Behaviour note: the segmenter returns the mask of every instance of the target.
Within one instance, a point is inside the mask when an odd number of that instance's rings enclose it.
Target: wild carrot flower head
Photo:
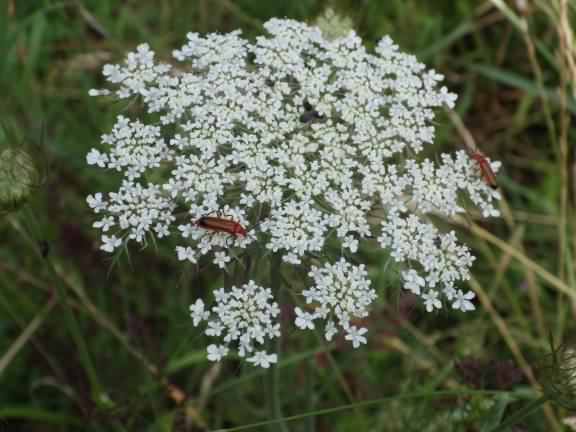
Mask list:
[[[499,214],[492,203],[499,196],[479,176],[477,166],[464,151],[441,155],[436,162],[420,156],[420,152],[434,141],[434,109],[454,106],[456,96],[440,85],[442,76],[419,63],[414,56],[401,53],[389,37],[384,37],[370,53],[355,32],[328,40],[319,29],[292,20],[273,19],[264,24],[267,33],[252,42],[242,38],[239,31],[226,34],[188,34],[186,44],[173,52],[174,64],[158,62],[146,43],[128,55],[123,64],[105,66],[104,73],[114,90],[92,90],[91,94],[140,101],[152,122],[120,115],[110,133],[103,135],[101,148],[89,151],[87,163],[123,174],[118,191],[88,196],[88,204],[102,217],[93,225],[102,230],[102,250],[112,252],[127,241],[144,242],[148,236],[177,238],[176,257],[195,263],[201,256],[209,256],[218,267],[227,267],[231,254],[256,242],[262,248],[281,255],[285,263],[299,267],[312,256],[326,255],[328,242],[338,245],[343,255],[356,253],[361,243],[375,238],[404,269],[402,275],[406,289],[422,297],[428,311],[441,308],[444,303],[463,311],[473,309],[472,294],[463,292],[456,285],[467,278],[474,258],[466,246],[459,243],[454,232],[440,232],[426,216],[430,213],[452,216],[464,211],[462,201],[465,195],[486,217]],[[364,268],[337,259],[311,270],[311,287],[301,293],[310,307],[297,309],[297,326],[312,329],[316,320],[324,320],[327,338],[341,329],[355,346],[364,342],[365,329],[356,329],[351,320],[364,316],[375,295]],[[197,223],[201,217],[220,214],[240,224],[248,233],[244,236],[206,230]],[[215,360],[227,352],[223,346],[213,346],[210,354]],[[253,361],[266,365],[266,353]]]

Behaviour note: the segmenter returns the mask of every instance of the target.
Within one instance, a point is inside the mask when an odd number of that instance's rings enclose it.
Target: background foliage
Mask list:
[[[27,152],[36,175],[11,176],[33,190],[30,200],[2,203],[0,224],[0,431],[197,431],[248,426],[254,430],[335,431],[361,430],[402,431],[489,431],[508,418],[518,430],[543,431],[566,429],[574,399],[570,390],[571,368],[558,378],[557,370],[545,367],[552,346],[559,362],[574,341],[576,308],[574,204],[575,197],[574,131],[570,127],[576,108],[573,88],[576,74],[573,28],[576,3],[572,0],[303,0],[293,1],[233,0],[109,0],[27,1],[5,0],[0,7],[0,151]],[[222,274],[214,269],[184,268],[175,262],[172,251],[161,246],[135,250],[115,262],[99,251],[92,215],[84,201],[89,192],[112,189],[115,181],[86,166],[85,154],[110,127],[120,108],[88,97],[88,89],[101,86],[101,65],[121,60],[126,52],[145,40],[163,58],[183,42],[187,31],[224,32],[241,27],[248,36],[260,35],[262,23],[270,17],[288,17],[312,22],[329,5],[350,18],[369,47],[387,33],[404,49],[445,74],[449,88],[460,95],[456,116],[441,115],[438,121],[440,148],[450,151],[471,137],[488,156],[503,161],[504,169],[498,179],[503,195],[503,219],[478,222],[472,212],[466,220],[440,222],[452,227],[473,246],[478,257],[471,286],[478,295],[477,312],[429,314],[398,286],[386,270],[386,257],[377,251],[362,251],[382,299],[366,325],[370,328],[369,346],[354,350],[341,343],[326,345],[319,338],[288,335],[282,342],[282,361],[267,373],[230,360],[218,366],[205,361],[204,341],[191,326],[186,305],[222,284]],[[2,166],[0,188],[8,178]],[[563,404],[543,403],[547,398]]]

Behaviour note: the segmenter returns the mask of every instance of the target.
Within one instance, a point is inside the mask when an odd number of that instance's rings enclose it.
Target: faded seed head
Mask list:
[[[328,40],[333,40],[345,36],[353,30],[353,23],[350,17],[338,15],[333,9],[329,8],[324,11],[324,13],[317,18],[315,24],[321,31],[324,37]]]
[[[0,151],[0,213],[7,213],[19,209],[22,205],[26,203],[34,189],[39,184],[39,173],[29,153],[19,148],[8,148]]]

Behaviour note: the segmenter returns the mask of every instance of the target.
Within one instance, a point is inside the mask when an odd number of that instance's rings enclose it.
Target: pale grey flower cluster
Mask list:
[[[122,64],[105,66],[104,74],[115,90],[92,90],[91,95],[106,95],[141,103],[149,120],[132,120],[121,114],[110,134],[103,135],[101,148],[89,151],[87,163],[121,173],[123,178],[118,191],[88,196],[88,204],[103,217],[93,225],[102,230],[102,249],[111,253],[130,239],[143,244],[147,238],[169,236],[178,239],[177,258],[195,263],[204,255],[224,269],[239,251],[254,243],[282,256],[285,263],[297,266],[313,255],[325,254],[328,242],[340,245],[343,254],[355,254],[363,241],[376,238],[403,268],[405,287],[421,297],[428,311],[440,308],[445,300],[461,311],[473,309],[473,294],[460,291],[456,284],[468,278],[473,258],[453,233],[441,233],[426,216],[431,213],[451,216],[464,211],[462,199],[469,199],[486,217],[499,215],[493,203],[500,196],[483,182],[476,163],[463,151],[441,155],[438,164],[418,154],[434,140],[434,109],[454,106],[456,96],[440,85],[442,76],[425,68],[415,57],[403,53],[385,36],[370,53],[355,33],[329,40],[316,28],[291,20],[271,19],[264,26],[268,33],[252,42],[242,38],[239,31],[226,34],[188,34],[188,43],[173,53],[175,65],[158,62],[147,45],[140,45]],[[313,286],[302,292],[313,313],[297,308],[297,326],[312,329],[316,320],[324,320],[327,338],[342,330],[355,347],[364,341],[365,329],[356,329],[351,320],[365,316],[374,296],[364,267],[337,260],[311,272]],[[245,236],[232,229],[211,230],[198,221],[208,216],[220,217],[238,224],[247,232]],[[219,360],[224,354],[224,346],[211,346],[210,358]],[[219,292],[222,300],[235,294]],[[265,364],[270,358],[265,356],[256,363]],[[500,166],[492,161],[494,171]]]

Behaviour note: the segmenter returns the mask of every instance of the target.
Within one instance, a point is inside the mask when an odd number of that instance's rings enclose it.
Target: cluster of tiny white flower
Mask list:
[[[367,332],[366,328],[358,328],[351,324],[351,319],[359,319],[367,316],[369,312],[368,307],[377,298],[375,290],[370,287],[370,281],[364,265],[354,266],[343,259],[341,259],[333,265],[327,264],[323,267],[317,267],[313,266],[309,274],[314,281],[312,287],[303,291],[306,303],[314,305],[314,312],[307,312],[298,307],[295,308],[296,316],[295,325],[302,329],[315,329],[314,321],[318,319],[326,321],[324,329],[326,339],[330,341],[340,328],[346,333],[345,339],[350,340],[355,348],[362,343],[366,343],[366,338],[362,335]]]
[[[204,302],[200,299],[190,306],[190,310],[194,326],[198,325],[203,321],[207,321],[206,335],[221,338],[224,344],[217,345],[213,344],[208,346],[208,359],[212,361],[219,361],[229,353],[229,344],[237,344],[239,357],[245,357],[251,355],[246,361],[262,367],[267,368],[273,363],[277,363],[277,354],[269,354],[265,351],[255,351],[255,345],[264,345],[267,341],[280,336],[280,325],[276,320],[280,312],[278,304],[273,301],[272,291],[268,288],[261,287],[251,281],[239,288],[233,287],[229,290],[219,289],[214,292],[216,303],[209,311],[205,309]]]
[[[382,234],[378,239],[381,245],[392,249],[392,256],[397,262],[417,263],[425,274],[424,278],[414,269],[410,269],[403,272],[404,287],[413,293],[423,297],[428,311],[441,307],[441,303],[437,300],[438,290],[437,286],[441,286],[441,292],[450,300],[461,293],[454,288],[455,281],[469,278],[469,268],[475,259],[466,247],[457,243],[455,233],[442,234],[433,225],[423,222],[416,216],[401,217],[397,214],[392,214],[388,220],[382,223]],[[452,307],[465,311],[473,309],[472,303],[455,302]]]
[[[487,217],[499,214],[492,203],[500,196],[483,181],[476,162],[463,151],[442,155],[439,165],[418,155],[425,145],[434,142],[434,108],[453,107],[456,97],[439,84],[443,76],[428,70],[415,57],[400,52],[389,37],[384,37],[370,54],[355,33],[329,40],[316,28],[291,20],[270,19],[264,26],[268,33],[252,42],[242,39],[239,31],[226,34],[188,34],[188,43],[172,53],[181,68],[157,62],[149,46],[142,44],[120,65],[105,65],[104,75],[117,90],[91,90],[91,94],[137,99],[158,119],[152,126],[120,115],[111,133],[102,137],[108,151],[92,149],[87,157],[87,163],[124,173],[119,192],[89,195],[88,204],[104,217],[93,225],[102,230],[102,249],[110,253],[127,241],[145,242],[147,237],[176,236],[180,244],[175,248],[179,259],[194,262],[206,254],[222,269],[231,261],[231,250],[242,249],[255,242],[280,255],[286,263],[298,265],[311,254],[323,252],[329,239],[339,243],[343,250],[355,253],[363,239],[377,238],[407,270],[403,273],[405,288],[422,297],[428,311],[440,308],[445,298],[458,310],[472,310],[471,294],[455,289],[456,282],[467,279],[473,259],[466,247],[457,243],[454,233],[442,234],[425,217],[429,212],[451,216],[464,211],[461,203],[466,195]],[[306,301],[321,305],[310,315],[299,309],[298,325],[310,327],[314,319],[327,318],[326,337],[331,337],[337,325],[346,331],[355,346],[364,341],[363,332],[350,324],[349,318],[363,316],[374,296],[366,281],[365,270],[340,262],[312,272],[316,285],[305,292]],[[246,235],[227,229],[208,229],[202,218],[215,215],[235,222]],[[212,348],[211,358],[217,358],[224,348]],[[491,161],[494,171],[500,165]]]

